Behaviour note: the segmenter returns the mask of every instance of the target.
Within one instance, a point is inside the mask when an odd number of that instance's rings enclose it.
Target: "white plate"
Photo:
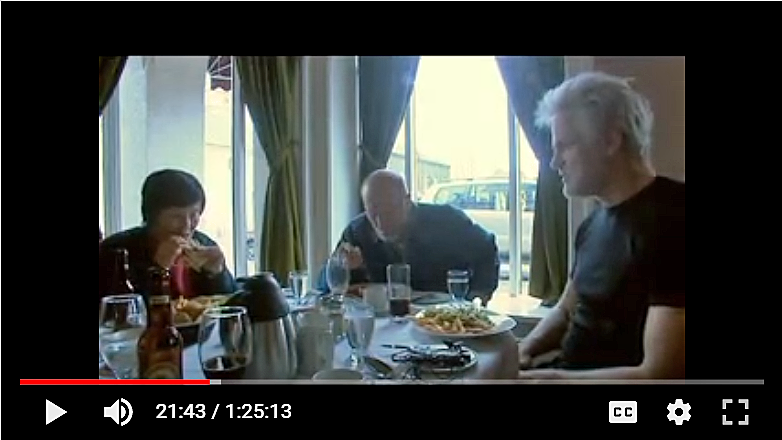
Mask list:
[[[419,325],[415,318],[422,317],[426,310],[434,309],[455,307],[452,305],[436,305],[422,310],[417,313],[412,320],[413,326],[418,330],[428,335],[442,338],[455,339],[477,338],[495,335],[507,332],[516,327],[516,321],[511,317],[487,310],[486,312],[490,320],[494,323],[494,327],[481,333],[444,333],[435,331],[423,326]]]

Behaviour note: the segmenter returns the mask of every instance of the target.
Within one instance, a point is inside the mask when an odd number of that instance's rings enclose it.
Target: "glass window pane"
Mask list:
[[[104,183],[103,150],[104,152],[103,143],[103,120],[101,115],[99,118],[99,225],[101,230],[106,236],[105,223],[105,211],[104,188]]]
[[[507,266],[509,262],[510,210],[496,209],[496,205],[507,206],[507,202],[498,199],[490,189],[495,185],[507,186],[509,179],[509,132],[507,112],[507,94],[494,57],[421,57],[413,100],[414,132],[416,158],[416,184],[425,201],[451,204],[461,209],[476,222],[496,235],[502,264]],[[505,269],[496,297],[509,294],[509,286]]]
[[[245,161],[246,165],[245,178],[245,189],[247,233],[246,241],[247,259],[247,273],[251,275],[256,273],[260,270],[257,265],[257,251],[256,246],[260,239],[260,230],[255,227],[255,205],[256,201],[255,168],[255,141],[256,137],[253,123],[248,110],[244,105],[245,148]],[[258,203],[263,203],[262,199],[258,199]]]
[[[207,195],[206,209],[199,228],[217,242],[225,256],[227,266],[234,273],[233,210],[232,149],[233,99],[230,87],[230,77],[226,78],[221,75],[214,81],[213,74],[207,71],[205,83],[204,150],[204,188]]]
[[[391,169],[403,175],[404,176],[406,174],[405,165],[406,156],[405,151],[405,121],[403,121],[394,144],[393,150],[389,160],[387,168]]]

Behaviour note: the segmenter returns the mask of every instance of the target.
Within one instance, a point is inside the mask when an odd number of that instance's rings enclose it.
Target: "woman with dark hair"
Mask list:
[[[142,187],[141,206],[143,225],[129,229],[107,237],[99,244],[99,298],[111,294],[112,284],[115,275],[116,253],[117,249],[127,249],[130,281],[145,297],[150,290],[149,269],[155,267],[168,268],[171,272],[172,295],[187,297],[231,293],[237,289],[235,279],[225,265],[225,258],[219,246],[208,236],[196,230],[205,207],[205,192],[196,177],[184,171],[166,169],[154,172],[147,177]]]

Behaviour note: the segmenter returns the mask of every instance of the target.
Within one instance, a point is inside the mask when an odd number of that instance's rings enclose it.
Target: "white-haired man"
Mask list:
[[[683,378],[685,373],[685,225],[685,184],[655,174],[649,162],[653,116],[648,102],[623,79],[597,72],[589,72],[573,77],[545,94],[536,112],[537,124],[551,128],[553,155],[550,166],[560,173],[566,197],[593,197],[599,202],[598,206],[579,227],[575,240],[575,260],[563,295],[556,306],[519,345],[520,378],[557,379],[630,379]],[[542,368],[533,368],[535,356],[561,348],[559,359]]]

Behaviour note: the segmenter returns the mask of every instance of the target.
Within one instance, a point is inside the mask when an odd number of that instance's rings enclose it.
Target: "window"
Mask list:
[[[208,65],[204,72],[205,77],[204,84],[204,121],[203,184],[207,197],[206,208],[198,229],[208,235],[219,244],[225,255],[227,265],[231,271],[235,273],[234,250],[233,223],[232,135],[233,109],[232,84],[230,70],[231,66],[230,57],[211,57]]]
[[[538,163],[509,107],[507,93],[494,57],[425,57],[421,59],[409,109],[395,144],[389,167],[405,175],[417,200],[437,204],[450,204],[461,209],[476,222],[495,234],[501,258],[500,285],[491,304],[492,308],[509,313],[523,313],[537,306],[539,301],[527,296],[532,220]],[[511,189],[515,186],[517,197],[511,197]]]
[[[106,235],[105,220],[105,212],[104,189],[104,182],[103,159],[104,155],[103,138],[103,118],[101,115],[99,118],[99,225],[102,232]]]
[[[255,217],[263,218],[263,211],[255,212],[256,207],[263,207],[265,192],[256,186],[255,181],[265,182],[268,177],[268,170],[264,167],[265,159],[260,150],[261,146],[257,139],[251,117],[247,107],[243,105],[244,123],[243,121],[245,136],[244,140],[245,162],[245,217],[246,225],[245,246],[246,274],[255,274],[262,270],[258,253],[261,233],[260,228],[256,228]],[[255,164],[262,161],[261,166]],[[255,172],[261,173],[260,178]],[[236,259],[242,259],[239,255]],[[261,225],[262,221],[257,223]]]

